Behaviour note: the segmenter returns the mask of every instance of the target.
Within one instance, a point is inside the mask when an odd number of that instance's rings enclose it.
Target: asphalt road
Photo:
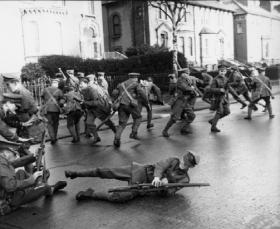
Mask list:
[[[75,195],[78,191],[91,187],[97,190],[104,190],[108,188],[126,184],[120,181],[83,178],[69,180],[65,191],[50,199],[43,198],[32,204],[23,207],[10,215],[0,218],[0,228],[24,228],[28,229],[37,228],[43,229],[48,228],[86,229],[97,228],[140,228],[151,229],[187,228],[202,229],[209,228],[217,229],[266,228],[275,229],[280,228],[280,147],[279,139],[280,98],[278,95],[273,102],[273,108],[276,115],[275,119],[270,120],[267,115],[260,111],[255,113],[252,121],[243,120],[246,112],[239,109],[241,105],[235,104],[231,105],[232,114],[224,119],[218,124],[223,132],[216,134],[211,133],[207,120],[214,115],[208,110],[198,111],[196,120],[192,125],[193,134],[182,136],[179,131],[179,123],[170,129],[171,137],[167,139],[161,136],[161,132],[167,120],[167,114],[161,114],[161,119],[154,120],[155,128],[147,132],[145,124],[141,125],[139,133],[141,141],[129,139],[130,125],[125,131],[120,149],[116,149],[112,146],[113,134],[108,130],[101,132],[102,142],[94,147],[87,145],[87,139],[82,139],[81,143],[73,145],[70,138],[61,139],[56,146],[47,145],[47,165],[51,172],[49,183],[64,179],[64,170],[71,169],[84,169],[99,166],[114,167],[127,164],[133,161],[141,163],[151,163],[170,156],[181,156],[187,148],[201,155],[201,163],[195,168],[190,170],[191,182],[209,182],[212,186],[199,188],[186,188],[181,190],[173,197],[168,198],[152,197],[143,197],[124,204],[114,204],[102,201],[76,202]]]

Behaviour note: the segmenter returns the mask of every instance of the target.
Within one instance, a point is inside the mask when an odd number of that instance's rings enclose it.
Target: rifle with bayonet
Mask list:
[[[137,192],[146,193],[162,191],[170,189],[179,189],[189,187],[199,187],[210,186],[210,184],[208,183],[170,183],[162,185],[163,186],[156,187],[153,185],[149,183],[145,183],[141,184],[137,184],[109,189],[108,192],[126,192],[133,191]]]

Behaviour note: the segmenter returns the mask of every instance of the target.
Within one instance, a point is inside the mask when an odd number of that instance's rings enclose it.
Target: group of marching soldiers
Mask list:
[[[163,105],[163,100],[160,90],[153,82],[152,78],[140,80],[140,73],[129,73],[127,80],[118,85],[109,96],[108,86],[103,73],[98,73],[97,77],[93,74],[77,77],[70,71],[64,72],[59,69],[62,79],[52,79],[50,87],[45,88],[42,94],[43,104],[39,110],[32,95],[21,83],[20,79],[12,75],[4,75],[4,82],[9,92],[3,94],[0,109],[0,135],[10,142],[7,147],[2,141],[0,145],[0,215],[6,214],[23,204],[27,203],[43,195],[49,196],[68,185],[62,180],[53,185],[49,185],[40,178],[47,176],[43,175],[39,163],[35,169],[31,164],[38,159],[38,155],[30,153],[27,147],[22,146],[37,139],[46,124],[49,135],[52,144],[56,144],[60,115],[66,115],[67,127],[73,138],[71,142],[76,143],[80,141],[80,121],[84,115],[85,135],[92,139],[91,144],[95,144],[101,141],[97,131],[104,124],[108,126],[114,134],[114,147],[120,147],[122,134],[131,114],[133,121],[130,138],[139,140],[138,129],[141,123],[141,113],[144,106],[147,111],[147,129],[152,128],[152,106],[149,100],[151,93],[155,93],[158,103]],[[170,74],[170,97],[171,115],[161,134],[165,137],[169,137],[168,129],[180,119],[182,123],[181,134],[191,134],[190,124],[195,120],[194,106],[198,97],[210,104],[210,109],[216,112],[214,117],[208,121],[211,126],[211,132],[220,132],[217,126],[219,120],[230,114],[229,94],[242,105],[241,110],[248,106],[248,115],[244,118],[250,120],[252,116],[252,111],[257,111],[260,99],[265,101],[264,107],[270,118],[274,118],[270,100],[273,96],[269,78],[265,76],[265,69],[252,69],[249,77],[245,78],[236,67],[231,68],[229,75],[225,66],[221,65],[218,68],[218,75],[213,77],[205,72],[202,73],[202,79],[191,76],[189,68],[179,70],[179,78],[174,74]],[[77,177],[96,177],[128,181],[129,184],[149,183],[156,187],[172,183],[189,183],[188,169],[196,166],[199,162],[199,156],[189,151],[180,158],[170,158],[151,165],[140,165],[136,163],[118,168],[99,168],[83,171],[65,171],[65,176],[73,179]],[[100,199],[118,202],[129,200],[135,197],[140,193],[134,191],[97,193],[91,189],[77,193],[76,200],[91,199]],[[112,120],[113,115],[117,112],[119,122],[117,126]],[[25,166],[25,169],[16,172],[15,168]],[[16,132],[10,131],[9,127],[16,127]],[[95,119],[99,119],[101,122],[97,127]],[[241,99],[240,94],[244,97],[247,103]],[[18,151],[21,158],[16,159]],[[174,188],[173,194],[180,188]],[[16,150],[11,148],[11,144]]]

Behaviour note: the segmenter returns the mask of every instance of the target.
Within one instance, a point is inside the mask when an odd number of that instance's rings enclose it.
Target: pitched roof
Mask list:
[[[254,8],[248,7],[234,0],[232,1],[239,7],[239,11],[236,11],[235,15],[236,14],[250,14],[260,16],[271,18],[275,19],[280,20],[280,14],[269,12],[267,10],[263,9],[260,7],[256,7]]]
[[[227,11],[234,12],[234,4],[229,2],[225,4],[225,3],[215,0],[202,1],[198,0],[188,1],[187,4],[198,6],[207,7],[209,8],[222,10]]]

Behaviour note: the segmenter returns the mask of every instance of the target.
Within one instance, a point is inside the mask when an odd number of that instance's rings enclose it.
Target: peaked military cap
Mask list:
[[[227,67],[224,65],[219,65],[218,68],[218,70],[227,70]]]
[[[97,75],[99,76],[103,76],[104,77],[105,76],[105,72],[98,72]]]
[[[184,164],[187,164],[189,162],[194,166],[199,164],[200,160],[200,156],[199,156],[195,154],[191,151],[187,151],[187,153],[183,156],[183,160]]]
[[[20,81],[20,73],[4,73],[6,74],[2,74],[4,81],[12,81],[10,80],[16,81],[14,80],[19,81]]]
[[[140,77],[140,73],[136,73],[132,72],[134,73],[130,73],[127,75],[131,78],[135,78]]]

